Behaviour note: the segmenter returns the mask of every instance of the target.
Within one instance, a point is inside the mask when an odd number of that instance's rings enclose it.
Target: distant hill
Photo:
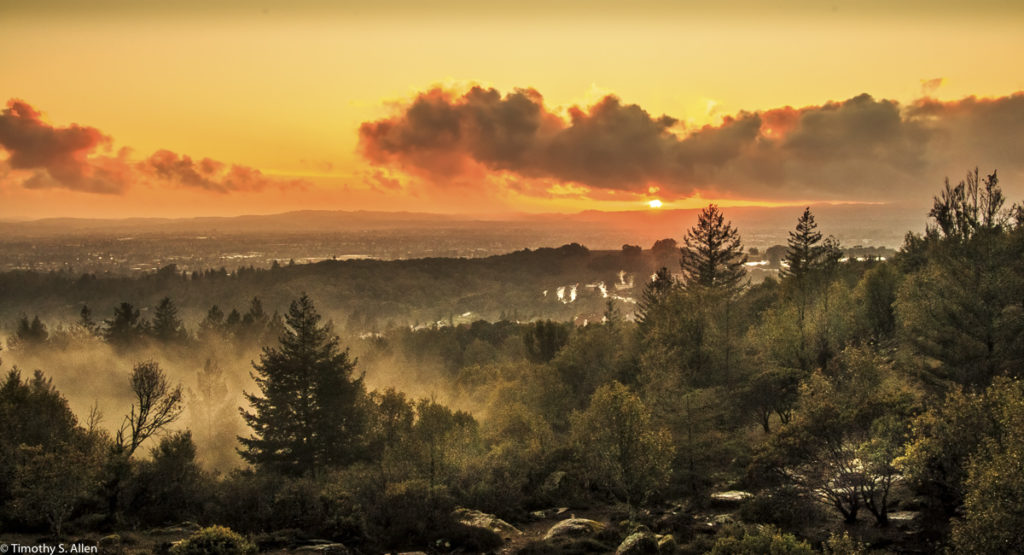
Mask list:
[[[685,231],[696,219],[697,209],[677,210],[648,210],[613,212],[587,211],[571,214],[516,214],[497,218],[406,212],[308,210],[267,215],[247,215],[231,217],[94,219],[54,218],[20,222],[0,222],[0,240],[9,239],[88,234],[92,235],[167,234],[171,235],[216,233],[222,235],[374,232],[386,230],[445,229],[467,231],[525,227],[541,234],[550,233],[553,245],[565,241],[570,232],[578,235],[572,239],[594,248],[616,248],[625,243],[639,243],[647,248],[654,240],[667,237],[681,239]],[[898,247],[907,231],[921,231],[926,221],[927,208],[898,205],[844,204],[840,205],[812,205],[820,227],[825,234],[835,234],[845,245],[866,244]],[[802,210],[801,206],[782,207],[728,207],[723,210],[739,229],[746,245],[764,247],[783,242]]]

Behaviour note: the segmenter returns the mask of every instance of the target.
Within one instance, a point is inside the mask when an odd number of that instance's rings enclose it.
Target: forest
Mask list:
[[[250,553],[301,549],[329,553],[835,553],[1024,553],[1024,383],[1024,210],[1005,199],[996,175],[975,171],[937,191],[925,234],[908,233],[895,258],[856,260],[805,211],[792,225],[779,273],[753,283],[739,229],[713,204],[679,240],[597,256],[580,245],[516,252],[492,260],[438,259],[401,262],[402,286],[373,278],[382,262],[352,261],[183,274],[172,266],[148,276],[115,278],[23,271],[0,274],[4,314],[11,321],[0,375],[0,544],[87,543],[117,553]],[[590,292],[587,319],[552,289],[581,269],[611,286],[627,272],[638,277],[634,299]],[[499,291],[486,274],[520,282],[546,272],[551,284]],[[472,289],[483,310],[446,300],[446,287]]]

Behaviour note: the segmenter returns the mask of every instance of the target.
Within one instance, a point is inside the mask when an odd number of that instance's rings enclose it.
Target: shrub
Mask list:
[[[226,527],[216,525],[201,529],[188,538],[173,546],[170,551],[172,555],[228,555],[251,554],[256,552],[256,546],[239,534]]]
[[[723,535],[717,539],[710,553],[714,555],[761,555],[769,553],[773,555],[813,555],[814,551],[808,543],[797,538],[793,534],[785,533],[772,525],[760,525],[748,527],[738,527],[724,531]]]

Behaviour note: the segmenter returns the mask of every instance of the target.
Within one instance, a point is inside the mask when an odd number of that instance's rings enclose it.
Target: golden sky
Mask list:
[[[487,213],[638,209],[659,197],[666,207],[697,205],[713,199],[733,204],[929,199],[945,174],[957,179],[968,167],[997,168],[1013,201],[1024,169],[1019,136],[1024,124],[1024,75],[1017,67],[1024,51],[1024,2],[948,2],[804,1],[775,2],[577,1],[558,3],[295,1],[0,0],[0,137],[0,218],[173,216],[266,213],[308,208]]]

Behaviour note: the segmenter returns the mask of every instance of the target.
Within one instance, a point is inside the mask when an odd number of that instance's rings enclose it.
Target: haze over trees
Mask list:
[[[485,553],[509,542],[525,553],[571,550],[612,551],[629,539],[664,543],[666,552],[933,552],[943,550],[978,553],[1020,551],[1024,406],[1024,216],[1003,197],[996,174],[973,173],[937,194],[926,234],[909,234],[894,260],[855,259],[821,228],[809,207],[795,219],[775,276],[753,283],[739,231],[716,205],[707,207],[680,243],[667,239],[646,250],[596,254],[580,245],[509,255],[485,262],[434,259],[391,266],[431,278],[437,292],[469,286],[473,268],[518,280],[575,267],[619,276],[534,293],[531,301],[564,311],[565,318],[527,317],[528,306],[502,306],[491,321],[462,316],[455,308],[417,323],[389,325],[355,302],[338,328],[321,311],[321,296],[294,291],[297,275],[332,275],[332,293],[346,290],[340,279],[381,265],[305,265],[193,279],[173,272],[119,282],[127,291],[152,290],[152,302],[76,300],[66,322],[22,314],[11,321],[0,399],[0,520],[4,529],[63,537],[155,528],[188,521],[221,526],[196,535],[194,543],[224,540],[242,551],[277,549],[321,537],[367,553],[407,549]],[[519,538],[499,524],[479,525],[477,510],[520,527],[551,520],[559,508],[604,519],[606,527],[580,539]],[[96,377],[111,371],[123,396],[104,404],[125,417],[105,424],[98,411],[71,410],[74,400],[91,392],[61,385],[69,367]],[[239,302],[181,294],[194,284],[263,283],[267,291]],[[1,277],[41,293],[64,282],[44,274]],[[628,302],[625,260],[638,278],[636,298]],[[572,292],[593,302],[577,319]],[[276,300],[280,288],[290,292],[287,307]]]

